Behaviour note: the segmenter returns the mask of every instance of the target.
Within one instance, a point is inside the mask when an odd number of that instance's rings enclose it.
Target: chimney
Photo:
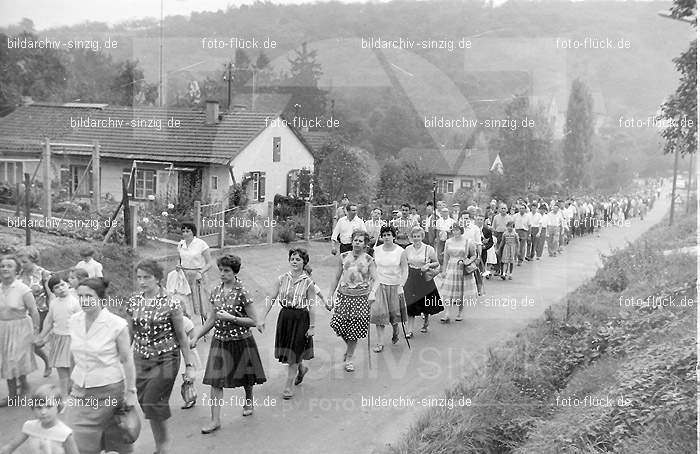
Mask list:
[[[34,102],[31,96],[21,96],[21,106],[27,106],[33,104]]]
[[[205,114],[206,112],[205,121],[205,125],[216,125],[219,121],[219,105],[218,101],[210,100],[206,100],[206,107]]]

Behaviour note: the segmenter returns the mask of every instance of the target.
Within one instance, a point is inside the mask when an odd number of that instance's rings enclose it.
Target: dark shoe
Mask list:
[[[247,405],[243,406],[242,416],[247,417],[247,416],[251,416],[253,413],[253,407],[252,405],[248,406]]]
[[[181,406],[181,409],[189,409],[194,407],[196,403],[196,399],[195,401],[188,402]]]
[[[392,344],[394,344],[398,343],[399,340],[398,333],[397,331],[396,333],[394,333],[391,340],[392,340]]]
[[[302,366],[299,370],[294,383],[296,385],[298,385],[302,383],[303,379],[307,372],[308,372],[309,368],[305,366]]]

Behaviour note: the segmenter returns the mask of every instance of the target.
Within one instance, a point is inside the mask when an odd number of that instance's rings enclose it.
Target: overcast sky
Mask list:
[[[160,0],[18,0],[0,0],[0,26],[18,23],[22,18],[27,17],[33,21],[37,30],[43,29],[55,26],[70,25],[85,22],[86,20],[104,22],[112,25],[131,19],[139,19],[147,17],[160,17]],[[230,5],[252,4],[256,0],[164,0],[164,15],[187,15],[194,11],[216,11],[220,9],[225,10]],[[290,4],[309,3],[309,0],[273,0],[277,4]]]
[[[149,17],[159,18],[161,1],[157,0],[0,0],[0,27],[18,23],[23,18],[28,18],[33,21],[37,30],[58,26],[78,24],[87,21],[105,22],[112,25],[128,20]],[[188,15],[192,12],[225,10],[228,5],[238,6],[244,4],[252,4],[256,0],[164,0],[164,15]],[[312,3],[324,0],[271,0],[276,4],[289,4]],[[388,0],[339,0],[345,3],[355,2],[360,3],[369,3],[382,2]],[[499,5],[507,0],[494,0],[494,4]]]

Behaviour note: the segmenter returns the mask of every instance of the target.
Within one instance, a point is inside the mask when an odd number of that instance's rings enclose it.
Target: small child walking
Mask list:
[[[44,384],[37,388],[31,397],[32,410],[36,418],[25,422],[20,433],[11,441],[0,449],[0,454],[11,454],[27,440],[31,453],[70,454],[79,454],[78,448],[74,438],[72,429],[58,419],[58,414],[62,411],[64,404],[64,397],[56,386],[51,384]]]
[[[70,347],[71,341],[69,326],[69,320],[72,315],[82,311],[77,297],[69,291],[70,289],[66,276],[62,274],[54,274],[48,281],[48,287],[53,296],[50,301],[48,313],[39,337],[40,346],[50,341],[49,358],[49,367],[56,368],[59,376],[61,391],[62,395],[68,395],[70,391],[70,374],[72,366],[71,351]]]
[[[513,220],[506,223],[506,231],[502,236],[503,246],[502,257],[501,255],[502,270],[501,279],[505,280],[506,279],[512,280],[512,275],[515,261],[517,256],[517,252],[519,249],[519,238],[517,234],[514,230],[515,224]]]

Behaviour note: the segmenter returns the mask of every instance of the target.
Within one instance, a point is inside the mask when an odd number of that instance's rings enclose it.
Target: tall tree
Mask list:
[[[540,105],[530,105],[530,98],[523,96],[517,96],[506,106],[505,113],[506,127],[501,126],[495,139],[491,141],[491,146],[497,150],[503,164],[504,175],[495,177],[498,186],[520,193],[524,191],[534,191],[542,187],[550,181],[558,179],[558,155],[554,152],[551,126]]]
[[[251,68],[251,61],[249,57],[243,49],[237,49],[235,53],[234,66],[234,70],[232,78],[233,88],[239,89],[245,86],[245,85],[252,76],[253,72]]]
[[[299,116],[309,119],[316,117],[323,117],[326,113],[326,92],[318,88],[318,82],[322,74],[321,64],[316,61],[317,53],[315,50],[311,51],[307,49],[307,44],[303,42],[300,50],[295,50],[295,54],[294,58],[289,58],[291,76],[288,82],[289,90],[292,94],[291,104],[298,107],[298,112]]]
[[[564,133],[565,134],[563,147],[564,169],[565,182],[570,189],[586,187],[590,184],[590,164],[592,157],[592,141],[594,133],[593,120],[593,100],[585,83],[577,79],[573,81],[568,103],[566,123]]]
[[[157,97],[157,86],[154,84],[150,84],[145,81],[143,71],[139,66],[138,60],[128,60],[120,65],[119,73],[115,78],[112,84],[111,103],[124,106],[145,105],[149,105],[154,104]]]
[[[664,148],[664,153],[673,153],[677,147],[682,155],[696,153],[697,147],[697,38],[690,43],[689,48],[673,61],[680,75],[680,81],[675,93],[662,106],[662,116],[671,125],[663,130],[662,135],[666,141]],[[673,18],[680,19],[694,18],[693,27],[697,27],[696,10],[696,0],[675,0],[671,12]]]

